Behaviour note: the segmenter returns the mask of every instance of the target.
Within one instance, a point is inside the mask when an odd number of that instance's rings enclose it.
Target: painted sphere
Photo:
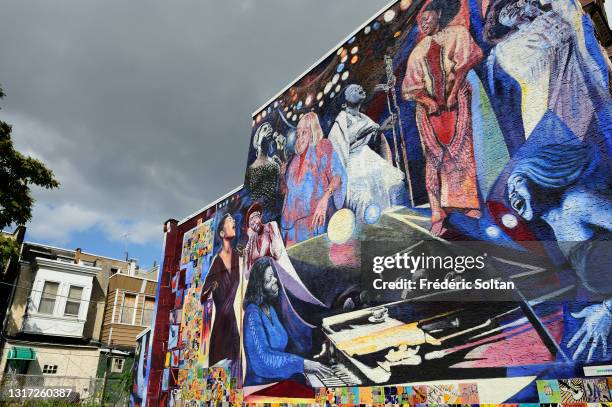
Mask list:
[[[376,204],[371,204],[366,207],[366,208],[364,212],[364,221],[368,224],[373,224],[377,222],[380,218],[381,214],[381,210],[379,206]]]
[[[355,229],[355,215],[350,209],[344,208],[336,212],[330,219],[327,232],[329,240],[333,243],[338,244],[343,244],[351,238]]]

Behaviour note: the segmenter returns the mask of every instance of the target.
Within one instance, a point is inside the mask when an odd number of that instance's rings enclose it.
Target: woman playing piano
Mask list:
[[[331,369],[317,362],[305,358],[301,356],[310,350],[311,340],[310,328],[300,319],[287,300],[284,288],[278,284],[278,278],[269,257],[262,257],[256,261],[252,267],[244,301],[244,346],[247,363],[245,385],[259,385],[293,378],[303,382],[303,377],[298,377],[306,373],[328,375],[332,374]]]

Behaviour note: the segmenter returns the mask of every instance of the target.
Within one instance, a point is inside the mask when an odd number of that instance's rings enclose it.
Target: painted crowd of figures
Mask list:
[[[230,213],[224,214],[218,222],[216,234],[222,243],[220,252],[215,256],[204,282],[201,297],[202,304],[212,299],[215,309],[215,319],[209,339],[210,347],[208,362],[211,366],[222,361],[229,364],[234,377],[244,378],[244,385],[257,385],[289,378],[294,375],[309,372],[327,372],[327,367],[298,355],[307,354],[311,347],[311,334],[314,327],[305,321],[294,309],[291,298],[318,306],[325,307],[305,286],[290,261],[276,223],[262,223],[262,206],[256,202],[246,212],[248,242],[240,254],[234,247],[232,243],[236,236],[236,222]],[[242,342],[247,362],[244,368],[240,352]],[[290,337],[293,353],[287,352]],[[236,302],[243,310],[237,312]]]
[[[250,201],[237,226],[237,214],[227,213],[217,219],[217,238],[222,242],[203,283],[201,302],[214,301],[215,316],[210,338],[209,365],[226,360],[245,385],[261,385],[310,373],[329,374],[329,368],[312,359],[313,327],[294,305],[295,301],[325,310],[328,306],[314,296],[289,257],[286,249],[327,232],[331,216],[342,208],[352,211],[358,223],[375,224],[385,212],[408,206],[413,194],[407,187],[408,181],[423,187],[427,199],[412,208],[431,217],[430,235],[450,239],[459,231],[468,239],[496,241],[555,240],[561,253],[587,292],[597,295],[598,300],[585,306],[569,307],[576,327],[567,330],[565,344],[575,358],[611,360],[609,341],[612,323],[612,256],[606,246],[612,232],[612,199],[610,195],[610,144],[612,129],[612,101],[608,92],[608,66],[593,36],[591,24],[575,0],[493,0],[486,2],[451,0],[433,0],[424,2],[414,15],[416,27],[398,50],[393,64],[401,79],[392,85],[403,111],[375,112],[370,103],[377,91],[368,78],[351,77],[337,94],[342,107],[332,112],[314,108],[305,109],[293,127],[280,106],[275,117],[254,126],[251,155],[244,183]],[[397,161],[399,147],[387,135],[400,124],[408,146],[415,144],[407,137],[415,137],[421,151],[411,151],[408,166]],[[239,249],[236,244],[237,228],[246,231],[245,243]],[[410,171],[419,160],[423,169],[421,178]]]

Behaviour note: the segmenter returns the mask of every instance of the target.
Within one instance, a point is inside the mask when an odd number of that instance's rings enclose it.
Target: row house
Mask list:
[[[144,307],[153,308],[146,293],[155,293],[155,289],[146,286],[135,289],[133,284],[127,284],[127,300],[121,304],[127,315],[130,310],[140,316],[139,320],[132,319],[133,330],[138,330],[130,341],[127,333],[120,349],[105,333],[118,329],[110,326],[113,321],[106,319],[109,301],[113,302],[125,279],[142,281],[141,276],[156,275],[155,269],[147,273],[140,271],[135,262],[115,259],[84,252],[80,249],[71,250],[35,243],[25,242],[22,247],[19,271],[8,294],[8,308],[3,323],[2,331],[4,339],[0,357],[0,369],[4,379],[18,375],[34,387],[51,386],[69,383],[81,397],[90,397],[108,383],[109,373],[120,374],[133,357],[136,336],[149,321]],[[130,302],[130,292],[142,294],[136,301]]]

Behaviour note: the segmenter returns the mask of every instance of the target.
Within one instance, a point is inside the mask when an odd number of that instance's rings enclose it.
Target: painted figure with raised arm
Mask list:
[[[245,186],[249,191],[251,199],[261,202],[264,209],[271,214],[276,212],[276,196],[278,192],[281,166],[279,157],[274,154],[276,143],[272,126],[268,122],[264,122],[257,130],[253,138],[253,146],[257,152],[257,156],[253,163],[247,167],[245,179]]]
[[[390,162],[375,152],[369,147],[369,143],[375,140],[383,144],[382,152],[389,149],[385,138],[381,133],[383,129],[369,117],[359,110],[367,95],[363,87],[357,84],[350,84],[344,91],[346,106],[337,116],[328,136],[347,174],[348,181],[346,198],[344,206],[354,211],[358,220],[363,220],[366,209],[371,205],[376,205],[378,209],[383,210],[397,204],[405,204],[407,194],[404,174]]]
[[[324,307],[325,305],[315,297],[304,284],[293,266],[285,248],[277,223],[275,222],[262,223],[262,206],[257,202],[250,206],[246,213],[246,219],[248,223],[248,227],[247,231],[248,239],[244,252],[245,268],[245,277],[249,280],[251,267],[260,257],[269,257],[275,265],[281,285],[296,298],[305,302]]]

